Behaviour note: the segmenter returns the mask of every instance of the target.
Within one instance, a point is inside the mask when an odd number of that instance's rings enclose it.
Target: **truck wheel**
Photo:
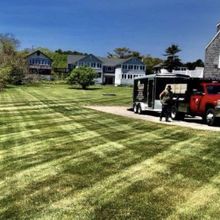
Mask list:
[[[206,123],[210,126],[213,126],[214,125],[216,121],[215,110],[212,108],[208,109],[206,112],[205,119]]]

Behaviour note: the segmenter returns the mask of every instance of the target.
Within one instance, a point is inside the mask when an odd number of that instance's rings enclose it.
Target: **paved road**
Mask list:
[[[220,131],[220,127],[219,125],[214,127],[209,126],[203,123],[200,117],[194,117],[196,118],[189,117],[184,119],[184,121],[178,121],[166,122],[164,121],[160,122],[159,119],[158,115],[154,113],[149,114],[145,114],[141,115],[135,114],[130,110],[126,107],[112,106],[87,106],[87,108],[88,108],[99,111],[109,113],[126,117],[140,119],[163,124],[175,125],[179,126],[192,128],[195,129],[213,131]]]

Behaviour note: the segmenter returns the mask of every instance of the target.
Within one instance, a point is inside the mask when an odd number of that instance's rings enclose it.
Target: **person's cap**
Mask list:
[[[171,85],[167,85],[168,90],[169,89],[172,89]]]

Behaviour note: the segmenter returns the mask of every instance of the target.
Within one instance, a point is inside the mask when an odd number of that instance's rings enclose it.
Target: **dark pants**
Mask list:
[[[160,116],[161,121],[164,116],[166,118],[166,122],[167,121],[170,115],[170,106],[168,105],[162,105],[162,110]]]

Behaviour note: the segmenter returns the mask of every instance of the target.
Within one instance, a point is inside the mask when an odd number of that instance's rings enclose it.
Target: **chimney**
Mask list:
[[[220,30],[220,23],[218,23],[216,27],[217,27],[217,32],[219,32]]]

